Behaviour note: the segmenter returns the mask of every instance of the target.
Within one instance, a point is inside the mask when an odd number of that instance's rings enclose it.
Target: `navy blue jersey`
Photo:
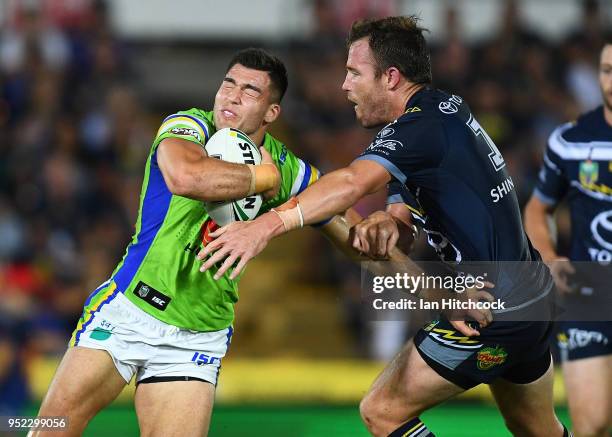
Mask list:
[[[491,139],[472,115],[468,106],[460,97],[425,87],[409,100],[404,114],[378,132],[374,140],[358,159],[372,160],[384,166],[393,177],[390,187],[390,202],[400,199],[409,206],[413,216],[427,234],[429,244],[433,246],[442,260],[455,264],[467,261],[524,261],[522,271],[515,274],[501,274],[489,279],[497,285],[493,293],[499,297],[525,297],[550,290],[551,283],[549,273],[540,261],[539,255],[532,247],[524,231],[513,181],[507,171],[503,157]]]
[[[571,240],[570,259],[577,261],[595,261],[609,264],[612,260],[612,127],[606,123],[602,106],[592,111],[583,115],[575,122],[562,125],[551,134],[544,156],[544,161],[534,193],[543,203],[554,206],[567,195],[571,217]]]

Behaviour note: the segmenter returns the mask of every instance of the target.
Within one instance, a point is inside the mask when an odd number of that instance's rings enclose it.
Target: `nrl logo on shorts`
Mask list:
[[[150,289],[148,286],[144,285],[140,287],[140,288],[138,291],[138,295],[143,298],[147,296],[150,290]]]
[[[484,348],[477,353],[477,365],[478,369],[483,370],[488,370],[495,366],[503,364],[506,360],[508,355],[506,351],[501,347],[497,346],[494,348]]]

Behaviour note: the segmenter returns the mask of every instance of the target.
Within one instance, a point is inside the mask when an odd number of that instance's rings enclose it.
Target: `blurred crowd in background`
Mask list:
[[[144,165],[153,136],[161,120],[169,113],[186,108],[148,96],[130,59],[143,45],[119,39],[114,31],[108,5],[102,1],[83,0],[64,10],[59,2],[6,2],[5,20],[0,33],[0,414],[16,410],[29,399],[24,366],[33,355],[61,355],[89,292],[107,278],[122,255],[133,232]],[[462,38],[461,20],[451,1],[444,15],[445,32],[432,40],[433,85],[466,98],[478,120],[502,151],[514,180],[521,205],[527,200],[536,178],[545,141],[555,126],[601,104],[596,65],[606,29],[610,29],[610,11],[594,1],[583,1],[581,23],[560,41],[549,41],[522,22],[519,3],[505,0],[496,33],[485,40],[469,43]],[[391,15],[398,12],[396,0],[347,2],[330,0],[313,0],[314,30],[310,36],[277,44],[271,49],[288,63],[291,87],[284,103],[284,115],[273,132],[299,155],[326,172],[347,164],[369,144],[374,132],[360,128],[340,86],[344,76],[345,38],[353,18]],[[331,284],[339,295],[338,314],[353,335],[355,357],[382,357],[386,353],[376,350],[376,341],[370,342],[359,304],[359,271],[331,251],[321,239],[312,239],[309,250],[320,255],[303,268],[310,269],[313,280]],[[384,207],[385,192],[365,199],[356,207],[363,215]],[[206,40],[191,42],[195,56],[206,57]],[[191,101],[191,106],[212,108],[212,101]],[[245,46],[227,47],[227,60],[235,50]],[[567,223],[560,228],[567,234]]]

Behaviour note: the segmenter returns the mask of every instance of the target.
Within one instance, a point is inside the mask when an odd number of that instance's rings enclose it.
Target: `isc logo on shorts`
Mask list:
[[[197,365],[200,366],[207,364],[219,364],[220,362],[220,358],[214,357],[212,357],[206,354],[198,352],[195,352],[191,360],[193,362]]]

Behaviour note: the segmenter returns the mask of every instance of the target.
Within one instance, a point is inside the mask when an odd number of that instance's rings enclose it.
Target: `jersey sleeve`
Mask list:
[[[411,215],[416,219],[415,223],[422,223],[424,215],[425,214],[416,198],[408,190],[405,185],[394,179],[388,184],[387,193],[387,198],[386,205],[401,203],[409,210]]]
[[[369,160],[379,163],[391,174],[393,178],[403,184],[416,173],[422,170],[438,166],[443,157],[446,139],[441,123],[435,117],[410,117],[406,119],[401,118],[382,129],[376,136],[373,141],[356,160]]]
[[[269,209],[282,204],[303,191],[317,180],[318,180],[321,174],[317,168],[308,162],[298,157],[282,144],[269,151],[281,174],[281,183],[278,195],[264,203],[264,208]]]
[[[386,204],[388,205],[398,203],[406,203],[406,198],[409,194],[405,187],[402,183],[395,179],[393,179],[388,185],[387,195],[387,199]]]
[[[162,123],[156,135],[154,143],[156,145],[166,138],[177,138],[193,142],[203,147],[210,136],[211,127],[206,119],[197,115],[191,111],[180,111],[165,118]]]
[[[563,159],[555,152],[551,148],[551,141],[557,141],[557,136],[561,134],[555,130],[549,139],[543,158],[543,163],[541,167],[533,194],[544,203],[548,205],[556,205],[566,195],[569,186],[569,182],[565,172],[565,167]]]

